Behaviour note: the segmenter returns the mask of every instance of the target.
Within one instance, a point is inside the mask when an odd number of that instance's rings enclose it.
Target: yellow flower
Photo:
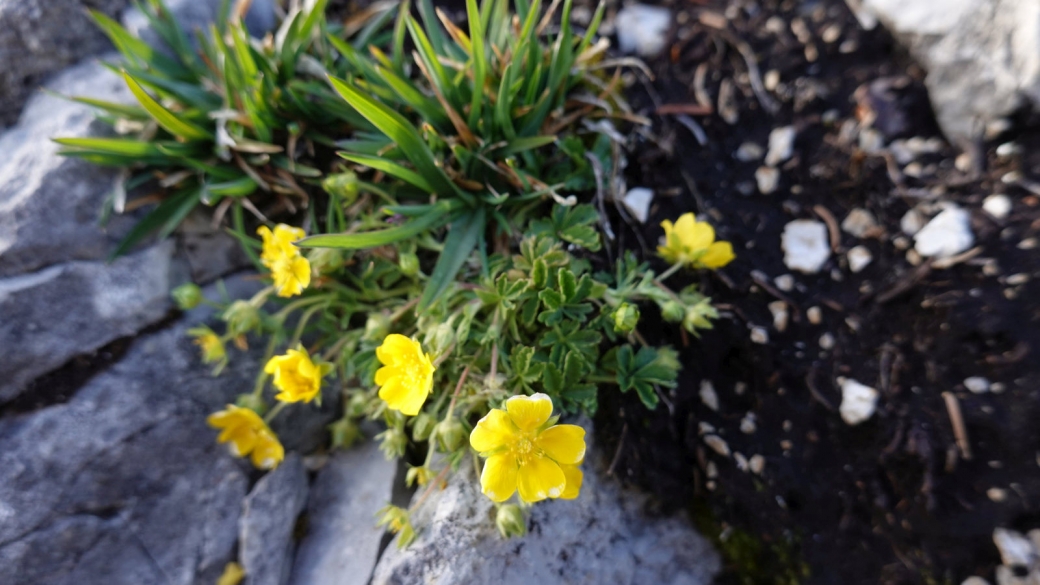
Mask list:
[[[221,430],[217,439],[219,443],[229,443],[230,451],[234,456],[243,457],[251,454],[251,459],[255,467],[262,469],[274,469],[284,458],[284,450],[277,438],[260,416],[251,409],[228,405],[226,409],[212,414],[206,420],[210,426]]]
[[[281,392],[274,397],[278,400],[284,402],[310,402],[320,393],[322,378],[332,370],[332,364],[320,362],[315,364],[302,346],[298,349],[289,349],[285,355],[272,357],[265,366],[264,372],[274,376],[273,384]]]
[[[711,225],[706,222],[698,222],[692,213],[684,213],[674,224],[669,220],[664,220],[661,224],[665,232],[665,245],[658,247],[658,254],[669,263],[675,264],[679,263],[693,267],[714,269],[724,266],[735,258],[731,243],[724,241],[715,241],[715,232]]]
[[[226,566],[224,571],[217,581],[215,585],[237,585],[241,582],[245,575],[245,572],[239,564],[234,562],[229,562]]]
[[[481,476],[482,492],[495,502],[505,501],[518,491],[521,499],[529,503],[551,498],[573,499],[581,489],[582,473],[577,467],[583,460],[585,453],[585,430],[579,426],[565,424],[545,427],[552,413],[552,400],[546,394],[538,393],[531,396],[513,396],[506,401],[505,410],[493,409],[479,421],[470,436],[471,447],[487,458]]]
[[[376,356],[383,365],[375,374],[375,383],[380,386],[379,397],[385,401],[390,409],[397,410],[406,415],[413,416],[417,415],[432,388],[434,367],[428,354],[423,352],[420,343],[400,334],[389,334],[376,350]]]
[[[271,271],[277,293],[281,297],[291,297],[300,294],[311,282],[311,267],[309,262],[292,243],[304,237],[306,233],[301,229],[288,226],[284,224],[277,224],[273,232],[264,225],[256,230],[264,242],[260,261]]]

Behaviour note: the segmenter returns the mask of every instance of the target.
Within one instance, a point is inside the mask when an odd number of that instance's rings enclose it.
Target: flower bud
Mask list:
[[[339,249],[329,248],[317,248],[309,250],[307,258],[310,263],[313,270],[320,274],[328,274],[337,270],[344,265],[343,251]]]
[[[426,412],[420,412],[413,420],[413,425],[412,436],[414,441],[419,442],[427,440],[430,437],[437,425],[437,420]]]
[[[456,419],[452,418],[439,422],[434,429],[434,436],[443,452],[453,452],[461,445],[466,437],[466,433],[461,423]]]
[[[331,443],[333,448],[349,448],[361,435],[360,429],[355,421],[345,416],[328,426],[331,436]]]
[[[356,200],[358,193],[358,182],[357,175],[351,171],[330,175],[322,181],[322,188],[328,193],[341,199],[341,203],[347,205],[351,204]]]
[[[376,440],[380,440],[380,449],[388,460],[392,460],[400,457],[404,455],[408,442],[408,438],[402,429],[395,427],[390,427],[385,431],[376,436]]]
[[[265,414],[268,409],[265,401],[261,397],[251,393],[246,393],[238,396],[235,401],[236,405],[243,408],[247,408],[262,416]]]
[[[499,507],[497,511],[495,523],[498,530],[504,538],[518,537],[526,535],[526,522],[522,511],[520,507],[514,504],[507,504]]]
[[[408,276],[415,276],[419,271],[419,260],[417,255],[413,252],[403,252],[399,254],[399,267],[402,273]]]
[[[374,312],[369,314],[368,318],[366,322],[363,337],[366,341],[375,342],[382,342],[389,333],[391,322],[388,315],[378,312]]]
[[[354,392],[350,398],[346,407],[345,412],[346,416],[353,418],[360,418],[365,415],[368,409],[369,400],[362,392]]]
[[[662,317],[665,321],[672,322],[682,321],[685,315],[685,310],[682,304],[674,300],[669,300],[661,304]]]
[[[640,317],[640,311],[636,306],[623,302],[617,307],[613,313],[614,332],[618,333],[630,333],[635,329]]]
[[[186,283],[175,288],[171,293],[172,297],[179,309],[184,310],[189,310],[199,305],[204,298],[201,289],[193,283]]]
[[[259,310],[247,301],[241,300],[237,300],[226,309],[222,315],[223,320],[227,323],[229,334],[235,337],[246,334],[258,328],[261,320]]]
[[[406,485],[409,487],[417,483],[420,487],[426,485],[434,476],[433,472],[428,468],[424,466],[417,467],[410,467],[406,474]]]
[[[426,336],[426,344],[430,349],[430,354],[434,356],[442,356],[450,347],[455,339],[455,332],[453,327],[447,323],[440,323],[429,331]]]
[[[696,329],[711,329],[713,326],[710,320],[718,317],[717,310],[710,303],[710,299],[706,298],[691,306],[687,307],[683,319],[683,326],[688,332],[696,334]]]
[[[414,540],[416,535],[407,511],[397,506],[389,505],[379,511],[377,514],[380,518],[378,525],[382,526],[385,525],[389,531],[399,535],[398,540],[398,547],[403,549],[409,545]]]

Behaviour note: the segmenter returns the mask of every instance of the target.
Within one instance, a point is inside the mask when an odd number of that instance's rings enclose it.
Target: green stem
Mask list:
[[[264,418],[264,423],[269,423],[286,407],[288,403],[283,402],[279,402]]]
[[[664,272],[655,279],[660,282],[665,280],[679,270],[684,265],[680,262],[674,264]]]
[[[313,315],[317,312],[326,308],[326,306],[318,305],[307,310],[301,317],[294,332],[293,336],[288,344],[289,347],[293,347],[299,343],[300,339],[307,324]]]

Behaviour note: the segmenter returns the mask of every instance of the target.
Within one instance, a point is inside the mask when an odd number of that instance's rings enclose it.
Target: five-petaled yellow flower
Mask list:
[[[271,272],[278,297],[288,297],[299,295],[311,282],[311,267],[309,262],[292,243],[304,237],[306,233],[301,229],[288,226],[284,224],[277,224],[273,232],[266,226],[259,227],[257,232],[264,241],[260,260]]]
[[[513,396],[506,401],[505,410],[493,409],[479,421],[470,436],[471,447],[487,458],[480,478],[483,493],[496,502],[505,501],[517,491],[523,501],[530,503],[550,498],[574,499],[578,495],[583,477],[578,465],[583,461],[585,453],[585,431],[581,426],[565,424],[548,426],[553,406],[550,398],[541,392],[530,396]]]
[[[284,449],[275,435],[257,413],[250,409],[228,404],[227,409],[211,414],[207,419],[207,423],[214,428],[222,429],[217,439],[219,443],[228,443],[232,454],[239,457],[250,455],[253,465],[260,469],[274,469],[284,458]]]
[[[322,378],[332,370],[332,364],[322,362],[314,363],[302,345],[298,349],[289,349],[285,355],[272,357],[265,366],[264,372],[273,375],[273,384],[280,392],[275,397],[278,401],[287,402],[310,402],[320,393]]]
[[[658,247],[658,254],[669,263],[675,264],[680,263],[691,267],[715,269],[725,266],[735,258],[731,243],[726,241],[715,241],[715,232],[712,226],[706,222],[697,222],[693,213],[686,213],[681,215],[674,224],[669,220],[664,220],[661,224],[665,232],[665,245]]]
[[[424,353],[419,342],[399,334],[389,334],[376,350],[376,356],[383,365],[375,374],[375,383],[380,386],[379,397],[386,402],[389,408],[410,416],[417,415],[432,388],[434,367],[428,354]]]

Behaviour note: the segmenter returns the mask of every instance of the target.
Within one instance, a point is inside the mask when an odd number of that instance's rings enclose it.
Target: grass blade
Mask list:
[[[174,135],[189,139],[212,139],[212,134],[198,126],[182,120],[165,108],[144,91],[138,82],[125,71],[122,72],[123,76],[129,88],[139,102],[158,124]]]
[[[342,157],[348,160],[385,173],[409,183],[428,193],[433,193],[435,190],[430,183],[417,173],[403,166],[386,159],[375,156],[371,156],[347,153],[340,153]]]
[[[166,199],[154,210],[137,223],[134,227],[118,245],[109,257],[110,261],[124,254],[146,237],[156,231],[160,231],[160,238],[164,238],[172,232],[200,200],[201,192],[198,188],[192,188],[179,191]]]
[[[427,213],[402,225],[380,230],[361,233],[335,234],[326,234],[307,237],[295,243],[299,246],[306,248],[314,248],[318,247],[348,249],[364,249],[393,243],[419,234],[425,231],[435,228],[448,218],[452,206],[447,202],[440,202]]]
[[[452,223],[451,230],[445,240],[444,247],[424,290],[417,307],[419,311],[425,309],[443,293],[454,280],[456,275],[477,245],[478,241],[482,239],[486,225],[486,216],[484,207],[480,207],[461,216]]]

